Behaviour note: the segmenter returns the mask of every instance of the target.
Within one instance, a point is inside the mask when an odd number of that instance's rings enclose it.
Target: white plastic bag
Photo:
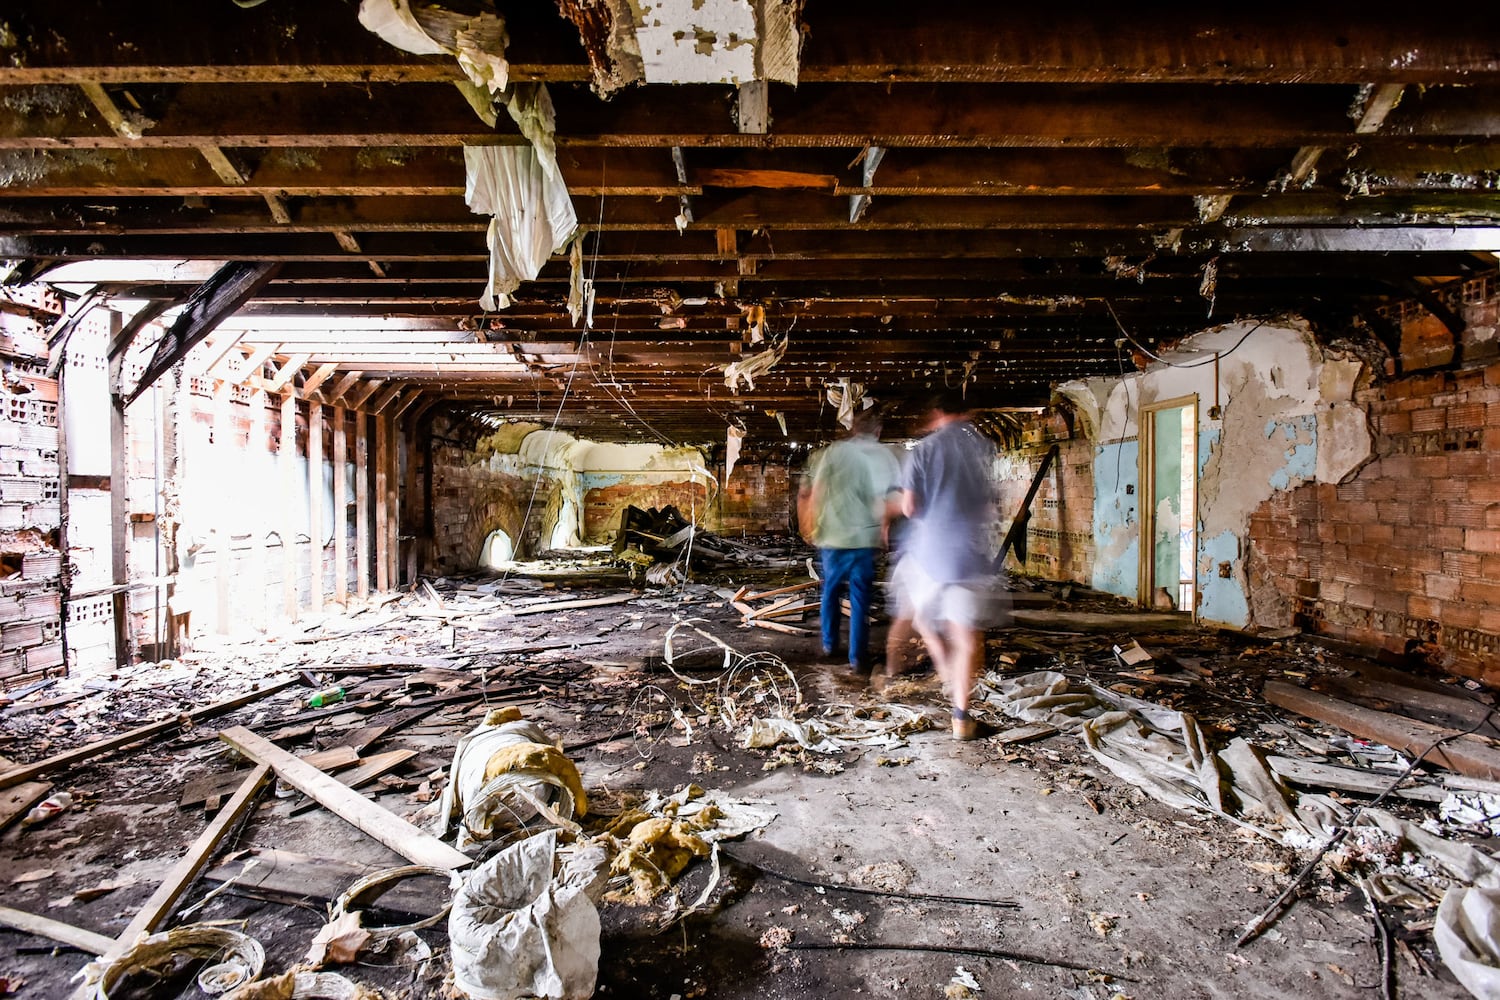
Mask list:
[[[595,901],[603,886],[605,850],[593,844],[568,852],[559,851],[555,829],[515,844],[465,875],[454,899],[448,921],[455,988],[473,1000],[512,1000],[523,997],[582,1000],[593,995],[600,953],[600,921]]]
[[[1454,886],[1446,892],[1440,905],[1433,930],[1434,938],[1443,961],[1461,984],[1480,1000],[1500,1000],[1500,890]]]

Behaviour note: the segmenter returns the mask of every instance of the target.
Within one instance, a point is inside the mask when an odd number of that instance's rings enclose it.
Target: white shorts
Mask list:
[[[1009,606],[1008,594],[997,578],[947,583],[940,583],[932,579],[909,558],[902,558],[891,574],[892,599],[897,617],[912,618],[920,629],[946,622],[963,627],[981,630],[1002,624],[1006,618]]]

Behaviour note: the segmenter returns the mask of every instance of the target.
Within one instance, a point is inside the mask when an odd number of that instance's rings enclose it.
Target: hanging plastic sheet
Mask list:
[[[874,404],[874,399],[865,397],[865,388],[862,383],[852,382],[847,378],[840,378],[836,384],[827,387],[826,394],[829,403],[837,407],[837,418],[840,424],[847,429],[852,428],[854,414],[858,409],[867,408]]]
[[[551,255],[566,245],[576,230],[577,220],[569,194],[553,167],[550,175],[540,153],[530,146],[465,147],[466,181],[465,200],[474,213],[492,215],[487,235],[490,254],[489,277],[481,304],[486,311],[508,307],[512,293],[525,281],[534,280]]]

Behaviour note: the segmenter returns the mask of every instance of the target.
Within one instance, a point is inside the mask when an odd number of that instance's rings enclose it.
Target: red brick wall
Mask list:
[[[793,527],[795,496],[800,476],[791,474],[784,462],[740,462],[719,497],[715,530],[730,536],[749,534],[790,532]]]
[[[675,506],[685,519],[692,519],[696,510],[699,523],[709,523],[707,506],[708,492],[702,481],[648,481],[629,481],[587,489],[583,495],[583,542],[593,544],[613,541],[620,523],[622,511],[631,506],[647,509]]]
[[[475,569],[484,540],[496,529],[504,530],[511,538],[519,554],[532,554],[545,546],[542,534],[546,512],[559,486],[547,478],[538,483],[491,469],[472,451],[452,444],[434,444],[433,453],[433,565],[423,570],[441,573]]]
[[[1252,581],[1252,610],[1257,623],[1274,624],[1279,617],[1324,634],[1397,651],[1421,644],[1454,670],[1500,683],[1500,363],[1480,369],[1412,376],[1357,393],[1356,400],[1368,407],[1377,458],[1345,485],[1307,485],[1265,501],[1250,520],[1251,561],[1263,570]]]

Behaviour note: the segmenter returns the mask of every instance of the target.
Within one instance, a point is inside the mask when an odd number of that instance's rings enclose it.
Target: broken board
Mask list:
[[[271,848],[255,848],[246,855],[225,862],[204,874],[205,879],[221,883],[232,881],[236,887],[288,901],[311,899],[336,900],[355,880],[384,869],[376,865],[363,865],[339,859],[323,858]],[[448,888],[431,879],[412,879],[398,884],[379,898],[380,909],[418,917],[427,917],[441,912],[452,896]]]
[[[1354,735],[1378,741],[1412,756],[1423,754],[1428,762],[1473,777],[1500,781],[1500,752],[1480,738],[1388,713],[1362,707],[1283,682],[1269,681],[1264,685],[1263,696],[1271,704],[1345,730]],[[1447,741],[1428,752],[1440,738]]]

